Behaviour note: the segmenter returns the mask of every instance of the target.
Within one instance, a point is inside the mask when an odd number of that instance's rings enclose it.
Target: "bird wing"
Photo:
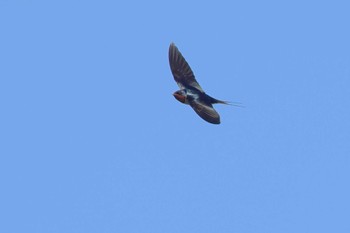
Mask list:
[[[196,100],[193,100],[189,101],[189,103],[190,105],[199,116],[206,121],[213,124],[220,124],[220,117],[219,115],[213,107],[212,104],[201,101]]]
[[[171,42],[169,49],[169,61],[171,70],[175,80],[180,88],[183,89],[189,86],[193,87],[202,92],[204,92],[200,85],[199,84],[196,80],[194,75],[189,65],[178,49],[173,42],[172,44]]]

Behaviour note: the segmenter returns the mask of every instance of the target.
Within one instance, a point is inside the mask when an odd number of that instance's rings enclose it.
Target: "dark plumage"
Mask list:
[[[173,94],[176,99],[181,102],[185,104],[189,104],[200,117],[206,121],[213,124],[220,124],[220,116],[213,107],[213,104],[220,103],[225,104],[229,104],[225,101],[218,100],[206,94],[201,87],[195,78],[194,74],[189,65],[178,49],[173,42],[171,43],[169,49],[169,61],[171,70],[175,80],[180,88],[180,89]]]

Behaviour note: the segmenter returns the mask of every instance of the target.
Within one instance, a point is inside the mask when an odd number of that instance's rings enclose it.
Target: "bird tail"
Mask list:
[[[217,104],[217,103],[229,105],[237,107],[245,107],[241,104],[243,103],[238,102],[224,101],[216,99],[212,97],[211,98],[211,103],[213,104]]]

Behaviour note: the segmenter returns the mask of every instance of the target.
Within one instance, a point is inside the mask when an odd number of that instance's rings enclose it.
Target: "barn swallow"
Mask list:
[[[212,97],[205,93],[199,84],[196,80],[194,74],[189,65],[183,56],[174,43],[171,43],[169,49],[169,60],[171,71],[173,75],[175,80],[180,88],[181,89],[173,93],[173,95],[179,102],[190,105],[199,116],[206,121],[213,124],[220,124],[220,116],[213,107],[213,104],[221,103],[222,104],[229,104],[228,102],[216,99]]]

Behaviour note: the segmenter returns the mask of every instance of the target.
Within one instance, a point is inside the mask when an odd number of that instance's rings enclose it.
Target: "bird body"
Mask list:
[[[190,67],[187,62],[173,42],[170,44],[169,51],[169,61],[171,70],[175,80],[180,88],[181,89],[173,93],[173,95],[179,102],[190,105],[199,116],[206,121],[213,124],[220,124],[220,116],[213,107],[213,104],[221,103],[222,104],[228,104],[228,102],[216,99],[206,94],[196,80],[194,75]]]

